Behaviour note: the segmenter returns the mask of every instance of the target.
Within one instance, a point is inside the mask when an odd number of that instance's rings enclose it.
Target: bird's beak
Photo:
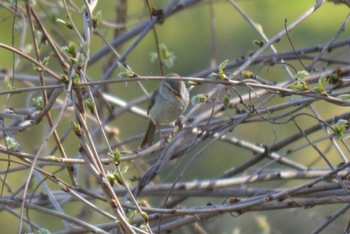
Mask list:
[[[174,91],[173,93],[176,98],[177,98],[180,103],[183,99],[180,93]]]

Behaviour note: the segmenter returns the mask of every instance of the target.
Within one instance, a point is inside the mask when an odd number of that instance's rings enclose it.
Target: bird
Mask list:
[[[178,119],[181,115],[187,108],[189,103],[189,93],[184,82],[183,81],[172,79],[180,76],[174,73],[167,75],[167,79],[163,80],[152,94],[147,111],[149,118],[148,124],[143,138],[140,144],[141,149],[152,145],[156,129],[160,130],[160,125],[168,124]]]

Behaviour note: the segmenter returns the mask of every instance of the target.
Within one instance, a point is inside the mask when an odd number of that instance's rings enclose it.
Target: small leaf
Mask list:
[[[162,63],[168,68],[172,68],[174,66],[174,62],[176,58],[176,57],[173,52],[170,52],[166,46],[165,44],[161,43],[159,46],[159,56],[157,52],[153,52],[150,54],[151,60],[151,62],[155,62],[158,59],[160,59]],[[160,58],[158,57],[160,56]]]
[[[324,95],[328,94],[327,93],[325,90],[325,87],[327,80],[326,76],[321,76],[318,81],[318,85],[314,88],[315,91]]]
[[[80,84],[81,82],[81,80],[79,74],[75,73],[74,72],[72,79],[73,79],[73,83],[76,84]]]
[[[224,72],[225,69],[228,63],[228,59],[227,59],[223,61],[222,61],[219,66],[219,73],[215,73],[215,72],[212,73],[208,76],[215,78],[215,79],[228,80],[228,79],[225,73]]]
[[[344,140],[345,138],[345,133],[344,133],[347,128],[349,128],[349,123],[348,121],[343,119],[339,119],[336,124],[334,128],[334,132],[335,136],[337,136],[339,140]]]
[[[141,211],[141,215],[146,223],[147,221],[148,223],[149,219],[147,213],[143,211]]]
[[[219,66],[219,73],[223,73],[225,68],[226,68],[227,64],[228,64],[229,60],[224,60]]]
[[[42,63],[44,66],[48,66],[50,57],[48,56],[44,58],[42,62]]]
[[[296,75],[293,77],[296,79],[303,79],[304,81],[305,77],[309,76],[309,73],[306,71],[298,71]]]
[[[87,107],[93,115],[95,112],[95,106],[92,100],[91,99],[87,99],[85,102],[85,103]]]
[[[44,101],[42,96],[38,96],[40,97],[32,98],[32,101],[35,106],[38,110],[42,110],[44,107]]]
[[[9,76],[5,76],[4,80],[5,84],[6,87],[10,89],[14,88],[12,87],[12,83],[10,77]]]
[[[327,80],[326,76],[321,76],[319,79],[318,83],[320,83],[318,84],[324,87],[326,84]]]
[[[188,83],[187,81],[188,85],[196,86],[199,85],[199,82],[193,81],[188,81]]]
[[[137,210],[133,210],[133,213],[132,211],[129,218],[128,216],[128,222],[131,223],[136,216],[137,216],[138,212]]]
[[[306,78],[309,74],[308,72],[304,71],[298,71],[296,75],[294,76],[295,80],[293,83],[288,85],[287,87],[292,89],[300,91],[304,91],[309,89],[307,84],[305,80],[305,76]]]
[[[207,102],[208,98],[208,95],[206,94],[199,94],[195,96],[191,99],[192,106],[193,105],[195,105],[201,103]]]
[[[119,73],[118,76],[120,78],[132,78],[137,77],[137,74],[135,73],[131,70],[126,67],[122,64],[118,62],[118,67],[123,71]]]
[[[56,17],[56,22],[59,23],[65,24],[65,21],[63,19],[57,18]]]
[[[11,151],[18,152],[20,148],[20,146],[18,142],[13,138],[9,136],[6,136],[5,140],[6,142],[7,148]]]
[[[86,61],[86,57],[84,53],[80,53],[77,59],[76,58],[77,69],[78,69],[80,70],[83,66]]]
[[[84,55],[84,57],[88,55],[89,53],[89,48],[90,50],[89,46],[89,42],[88,44],[85,40],[82,45],[82,47],[81,51]]]
[[[166,46],[165,44],[160,44],[160,51],[162,62],[164,63],[166,67],[171,68],[174,66],[174,62],[176,58],[176,57],[173,52],[170,52]]]
[[[67,52],[68,53],[74,58],[76,57],[78,49],[78,46],[72,41],[70,41],[68,46],[66,46],[62,47],[62,50]]]
[[[42,70],[42,68],[38,66],[34,65],[36,64],[31,64],[33,65],[33,69],[38,72],[41,72]]]
[[[116,180],[118,184],[123,185],[123,182],[118,172],[116,171],[112,174],[114,175],[114,179]]]
[[[214,72],[210,74],[210,77],[215,77],[213,78],[219,79],[228,80],[228,79],[225,73],[224,74],[224,69],[225,69],[229,61],[230,60],[224,60],[219,66],[219,70],[218,68],[219,73],[214,73]]]
[[[82,131],[81,127],[79,123],[75,121],[71,121],[71,123],[72,129],[76,136],[81,137],[82,135]]]
[[[60,76],[62,82],[64,83],[68,83],[69,81],[68,76],[65,74],[64,74]]]
[[[63,24],[69,29],[73,29],[73,25],[71,23],[68,19],[66,20],[62,20],[64,19],[57,18],[55,21],[55,22]]]
[[[106,176],[108,181],[111,186],[113,186],[114,185],[116,181],[115,180],[114,173],[108,172],[107,172]]]
[[[296,83],[293,83],[287,86],[287,87],[295,90],[302,91],[308,90],[308,87],[306,83],[294,82]]]
[[[129,167],[128,166],[124,166],[126,167],[123,167],[122,171],[121,169],[122,174],[124,174],[128,171]]]
[[[96,29],[100,23],[102,19],[102,13],[103,12],[99,11],[92,17],[93,27],[95,29]]]
[[[121,154],[119,150],[117,149],[113,150],[115,151],[109,152],[108,151],[108,156],[112,159],[115,164],[115,165],[119,165],[120,163],[120,158]]]

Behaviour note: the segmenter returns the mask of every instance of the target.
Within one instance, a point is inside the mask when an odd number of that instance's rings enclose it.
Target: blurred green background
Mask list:
[[[166,73],[175,72],[185,76],[193,74],[210,67],[212,58],[218,63],[226,59],[235,60],[257,49],[252,43],[254,39],[262,40],[259,36],[228,1],[214,1],[212,5],[210,1],[203,1],[173,15],[162,24],[156,26],[159,42],[164,44],[176,55],[175,66],[171,69],[167,69]],[[226,214],[216,219],[205,221],[209,233],[265,233],[308,233],[324,220],[325,216],[333,213],[339,206],[329,206],[312,209],[302,209],[249,213],[239,216]],[[283,29],[285,20],[292,22],[313,6],[315,0],[243,0],[237,2],[240,6],[256,23],[260,24],[267,36],[271,37]],[[309,47],[329,41],[340,27],[349,12],[347,6],[325,3],[321,8],[288,34],[295,48]],[[246,151],[224,143],[217,143],[197,159],[180,180],[207,179],[219,176],[233,165],[243,162],[248,158],[239,158],[240,155],[245,155]],[[142,75],[159,75],[158,63],[151,63],[150,53],[155,51],[154,34],[150,32],[131,53],[126,60],[135,73]],[[257,143],[269,145],[275,141],[274,130],[280,138],[298,131],[290,125],[276,126],[271,130],[271,124],[265,124],[249,125],[249,129],[244,126],[238,127],[231,135]],[[120,130],[119,138],[122,139],[143,133],[147,120],[133,114],[124,114],[110,123]],[[42,140],[43,132],[48,131],[42,125],[15,135],[26,152],[34,153]],[[11,14],[4,8],[0,7],[0,43],[11,45],[11,34],[14,33],[15,47],[19,44],[20,34],[17,29],[13,30]],[[128,31],[140,22],[148,18],[146,6],[142,0],[128,1]],[[140,96],[143,92],[135,83],[125,84],[118,83],[108,86],[111,93],[127,101]],[[63,47],[70,39],[78,42],[77,36],[63,25],[48,20],[44,21]],[[268,69],[257,66],[252,70],[270,81],[281,81],[289,78],[278,65]],[[35,94],[29,95],[25,93],[9,97],[5,95],[0,96],[0,104],[5,107],[8,103],[19,108],[25,108]],[[0,212],[1,233],[16,233],[18,218],[4,211]],[[116,1],[99,1],[96,11],[101,11],[103,20],[112,23],[115,19]],[[64,11],[57,6],[60,1],[49,3],[41,3],[35,7],[43,18],[48,13],[57,12],[59,18],[65,18]],[[46,228],[55,231],[62,227],[62,223],[42,214],[30,214],[35,221],[45,219]],[[103,62],[99,61],[88,68],[88,75],[94,80],[99,80],[103,75]],[[12,54],[0,48],[0,69],[12,69]],[[221,199],[194,198],[185,202],[190,206],[220,203]],[[328,233],[340,233],[344,228],[347,216],[342,216],[337,222],[332,224]],[[72,135],[65,144],[69,155],[76,155],[78,141]],[[25,176],[23,173],[12,174],[6,181],[14,186],[22,184]],[[322,112],[325,118],[344,112],[344,108],[331,106]],[[278,51],[286,51],[292,48],[287,38],[283,37],[280,42],[275,44]],[[106,45],[97,37],[93,35],[91,55]],[[113,30],[102,24],[98,29],[109,42],[113,37]],[[30,63],[26,61],[20,65],[19,73],[35,74]],[[306,150],[298,153],[294,159],[307,164],[315,159],[304,158],[303,152],[306,156],[312,151]],[[166,0],[150,1],[152,5],[159,9],[171,1]],[[156,87],[157,82],[144,82],[146,87],[150,92]],[[177,170],[182,170],[180,165],[170,175],[165,177],[171,182]],[[69,126],[69,121],[58,126],[61,133]],[[340,51],[335,54],[343,59],[350,51]],[[73,17],[77,25],[81,25],[80,15],[76,13]],[[74,207],[64,207],[65,211],[74,214]],[[132,40],[117,48],[122,52]],[[213,55],[212,34],[215,34],[215,52]],[[350,36],[347,28],[339,39]],[[297,70],[303,69],[298,62],[292,62]],[[264,226],[264,221],[274,229],[269,232]],[[15,87],[26,87],[25,83],[15,82]],[[50,152],[53,142],[49,142],[46,152]],[[8,165],[4,162],[0,162],[3,171]],[[266,184],[266,187],[275,187],[278,183]],[[77,6],[81,6],[83,1],[73,1]],[[26,44],[30,45],[30,39],[28,35]],[[54,69],[59,67],[54,64],[49,64]],[[114,73],[113,78],[117,77],[118,71]],[[210,13],[213,6],[214,16]],[[214,19],[214,28],[210,26]],[[7,89],[4,85],[0,90]],[[170,171],[164,171],[165,176]],[[1,158],[8,157],[1,154]],[[18,19],[16,25],[21,23]],[[194,93],[199,92],[195,88]]]

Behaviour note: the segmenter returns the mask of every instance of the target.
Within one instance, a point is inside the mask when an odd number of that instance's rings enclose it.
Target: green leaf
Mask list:
[[[18,142],[13,138],[9,136],[6,136],[5,140],[6,142],[6,144],[9,150],[12,151],[18,152],[20,148],[20,146]]]
[[[92,17],[93,27],[95,29],[96,29],[100,23],[102,19],[102,13],[103,12],[99,11]]]
[[[308,87],[306,83],[304,82],[300,83],[302,82],[295,82],[287,86],[287,87],[295,90],[302,91],[308,90]]]
[[[40,110],[42,110],[44,107],[44,101],[42,96],[38,96],[40,97],[32,98],[32,101],[37,109]]]
[[[73,79],[73,83],[76,84],[80,84],[81,82],[81,80],[79,74],[75,73],[74,72],[72,79]]]
[[[76,61],[77,67],[77,69],[81,69],[86,61],[86,57],[84,53],[80,53]]]
[[[305,76],[306,78],[309,74],[308,72],[304,71],[298,71],[296,75],[294,77],[295,81],[291,84],[290,83],[287,87],[292,89],[300,91],[304,91],[309,89],[307,84],[305,80]]]
[[[146,223],[147,221],[148,223],[149,219],[147,213],[143,211],[141,211],[141,215]]]
[[[191,99],[192,106],[193,105],[195,105],[201,103],[207,102],[208,98],[208,95],[206,94],[199,94],[195,96]]]
[[[165,44],[161,43],[159,46],[159,56],[157,52],[153,52],[150,54],[151,60],[151,62],[155,62],[156,60],[160,59],[162,63],[168,68],[172,68],[174,66],[174,62],[176,58],[176,57],[173,52],[169,51]],[[160,56],[160,58],[158,57]]]
[[[82,136],[82,131],[81,127],[79,123],[75,121],[71,121],[72,130],[73,130],[77,137],[78,135],[78,137]]]
[[[343,140],[345,139],[345,133],[344,133],[347,128],[349,127],[349,123],[348,121],[343,119],[339,119],[336,124],[334,128],[334,133],[336,137],[337,135],[338,139]]]
[[[113,150],[115,151],[109,152],[108,151],[108,156],[112,159],[115,164],[118,165],[120,164],[120,157],[121,155],[119,150],[117,149]]]
[[[69,20],[65,20],[58,18],[55,20],[55,22],[63,24],[69,29],[73,29],[73,26]]]
[[[116,180],[118,184],[123,185],[123,182],[118,172],[116,171],[112,174],[114,175],[114,179]]]
[[[4,80],[5,84],[6,87],[10,89],[14,88],[12,87],[12,83],[10,77],[9,76],[5,76]]]
[[[133,212],[131,212],[129,217],[128,218],[128,222],[131,223],[136,216],[137,216],[138,212],[137,210],[133,210]]]
[[[228,80],[228,79],[225,73],[224,74],[224,69],[225,69],[229,61],[230,60],[224,60],[219,66],[218,73],[214,73],[214,72],[210,74],[210,77],[215,77],[213,78],[219,79]]]
[[[128,166],[124,166],[126,167],[123,167],[121,171],[122,173],[123,174],[124,174],[128,171],[129,167]]]
[[[68,83],[69,81],[68,76],[65,74],[64,74],[60,76],[62,82],[64,83]]]
[[[328,94],[327,93],[325,90],[325,86],[327,81],[327,77],[325,76],[321,76],[318,81],[318,85],[314,88],[315,91],[324,95]]]
[[[84,54],[84,59],[89,53],[89,48],[90,50],[89,44],[89,42],[88,44],[85,40],[82,45],[82,49],[81,50],[82,54]]]
[[[48,56],[44,58],[42,62],[42,63],[44,66],[48,66],[50,57]]]
[[[224,70],[226,67],[229,61],[230,60],[224,60],[219,66],[219,72],[220,74],[224,72]]]
[[[113,186],[114,185],[116,181],[114,175],[114,173],[108,172],[107,171],[106,177],[110,185]]]
[[[71,55],[71,57],[75,58],[78,50],[78,46],[72,41],[70,41],[68,46],[63,46],[61,49]]]
[[[85,103],[87,107],[93,115],[95,112],[95,106],[92,100],[93,99],[87,99],[85,102]]]
[[[118,67],[123,71],[118,74],[118,78],[132,78],[137,77],[136,73],[135,73],[131,70],[126,67],[122,64],[118,62]]]
[[[162,61],[166,67],[171,68],[174,66],[174,62],[176,58],[176,57],[173,52],[170,52],[166,46],[165,44],[160,44],[160,52]]]
[[[38,72],[41,72],[42,70],[42,68],[38,66],[34,65],[36,64],[31,64],[33,65],[33,69]]]
[[[296,75],[293,77],[296,79],[300,79],[304,80],[305,78],[305,77],[309,76],[309,73],[306,71],[298,71]]]

